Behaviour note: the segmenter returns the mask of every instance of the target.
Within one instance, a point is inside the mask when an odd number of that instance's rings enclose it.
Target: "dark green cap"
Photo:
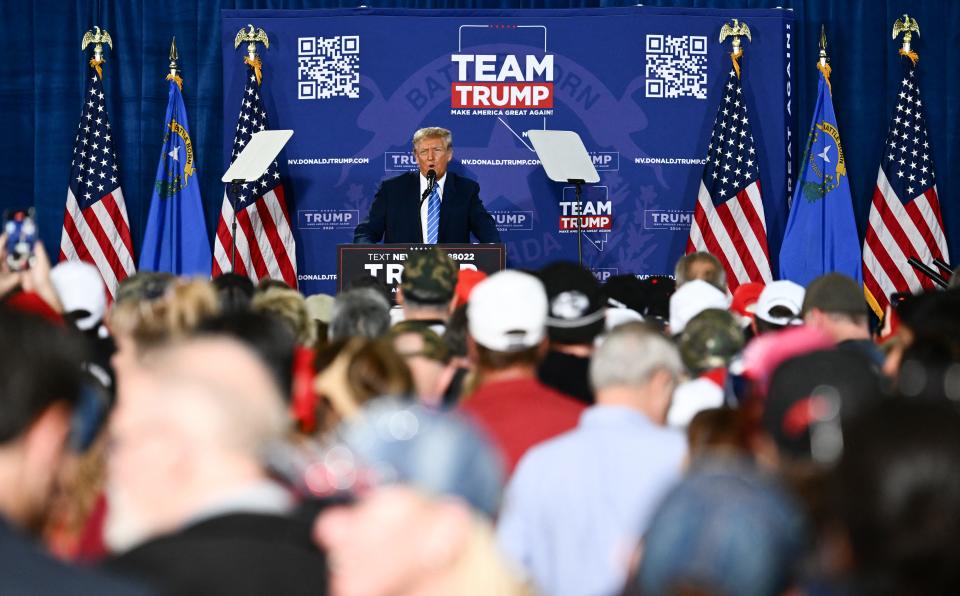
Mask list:
[[[735,318],[729,311],[718,309],[707,309],[694,317],[685,327],[679,338],[679,350],[685,366],[695,375],[717,368],[727,366],[732,359],[744,347],[744,335]]]
[[[408,352],[398,349],[398,354],[403,357],[420,356],[443,363],[447,363],[450,357],[448,347],[440,336],[421,321],[402,321],[392,327],[389,335],[394,339],[408,333],[419,335],[423,344],[417,352]]]
[[[404,296],[417,302],[442,304],[450,301],[453,297],[459,270],[455,262],[449,258],[445,252],[438,248],[432,248],[428,250],[411,254],[405,263],[401,285]]]

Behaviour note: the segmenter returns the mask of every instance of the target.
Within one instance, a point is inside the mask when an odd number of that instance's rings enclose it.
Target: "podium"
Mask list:
[[[492,274],[506,268],[506,251],[503,243],[491,244],[343,244],[337,245],[337,288],[339,292],[349,287],[354,280],[361,277],[373,276],[390,288],[392,298],[396,293],[396,288],[400,284],[404,263],[411,254],[437,247],[445,251],[452,260],[459,264],[460,269],[473,269]]]

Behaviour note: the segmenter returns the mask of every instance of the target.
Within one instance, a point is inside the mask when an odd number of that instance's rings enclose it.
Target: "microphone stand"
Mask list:
[[[578,263],[582,268],[583,264],[583,253],[582,249],[583,231],[582,222],[583,224],[582,203],[582,185],[586,182],[581,179],[569,179],[568,182],[575,185],[575,193],[577,214],[577,237],[578,259]]]
[[[427,177],[428,185],[424,192],[423,192],[418,205],[418,219],[420,223],[422,243],[425,243],[427,239],[423,235],[423,230],[424,226],[423,223],[422,204],[430,195],[436,184],[436,176],[434,170],[429,170]],[[433,176],[429,175],[433,172]]]
[[[233,213],[231,228],[231,273],[236,273],[236,246],[237,242],[236,238],[237,226],[237,206],[241,187],[246,181],[242,179],[233,179],[230,184],[231,188],[230,195],[231,206]]]
[[[915,256],[908,257],[908,264],[928,278],[943,289],[949,289],[949,282],[941,276],[935,271],[921,261]]]

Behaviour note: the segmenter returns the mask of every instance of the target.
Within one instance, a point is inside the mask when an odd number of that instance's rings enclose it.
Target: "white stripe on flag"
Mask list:
[[[118,285],[118,280],[95,235],[89,227],[71,190],[68,190],[68,195],[66,207],[69,215],[83,242],[84,246],[100,272],[104,282],[113,297],[115,296]]]
[[[722,252],[723,256],[739,283],[746,283],[750,281],[749,276],[746,271],[734,245],[719,215],[715,209],[707,188],[701,180],[700,192],[698,198],[707,218],[708,225]]]
[[[906,235],[914,251],[913,255],[905,255],[905,257],[916,256],[925,263],[931,263],[932,255],[926,241],[918,229],[901,201],[891,187],[882,168],[879,169],[877,185],[893,218],[895,218]],[[912,271],[912,267],[905,266]],[[870,217],[872,224],[874,218]]]
[[[878,241],[883,245],[895,266],[907,282],[912,293],[922,291],[922,285],[915,271],[907,262],[908,255],[904,253],[903,249],[891,233],[877,209],[871,208],[869,215],[869,225]]]

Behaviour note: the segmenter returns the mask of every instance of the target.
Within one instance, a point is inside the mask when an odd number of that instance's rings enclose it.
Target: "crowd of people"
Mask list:
[[[825,274],[805,288],[788,281],[744,284],[730,294],[720,262],[707,252],[681,257],[673,276],[617,276],[602,284],[577,264],[558,262],[537,271],[508,270],[488,275],[458,266],[439,248],[411,255],[395,294],[371,276],[336,295],[305,296],[281,283],[227,274],[211,280],[142,272],[124,280],[114,297],[108,297],[96,268],[78,261],[51,266],[39,244],[29,269],[14,272],[0,259],[0,576],[0,594],[270,594],[359,596],[424,595],[846,595],[955,594],[960,587],[960,290],[897,297],[883,321],[873,319],[858,283],[840,274]]]

